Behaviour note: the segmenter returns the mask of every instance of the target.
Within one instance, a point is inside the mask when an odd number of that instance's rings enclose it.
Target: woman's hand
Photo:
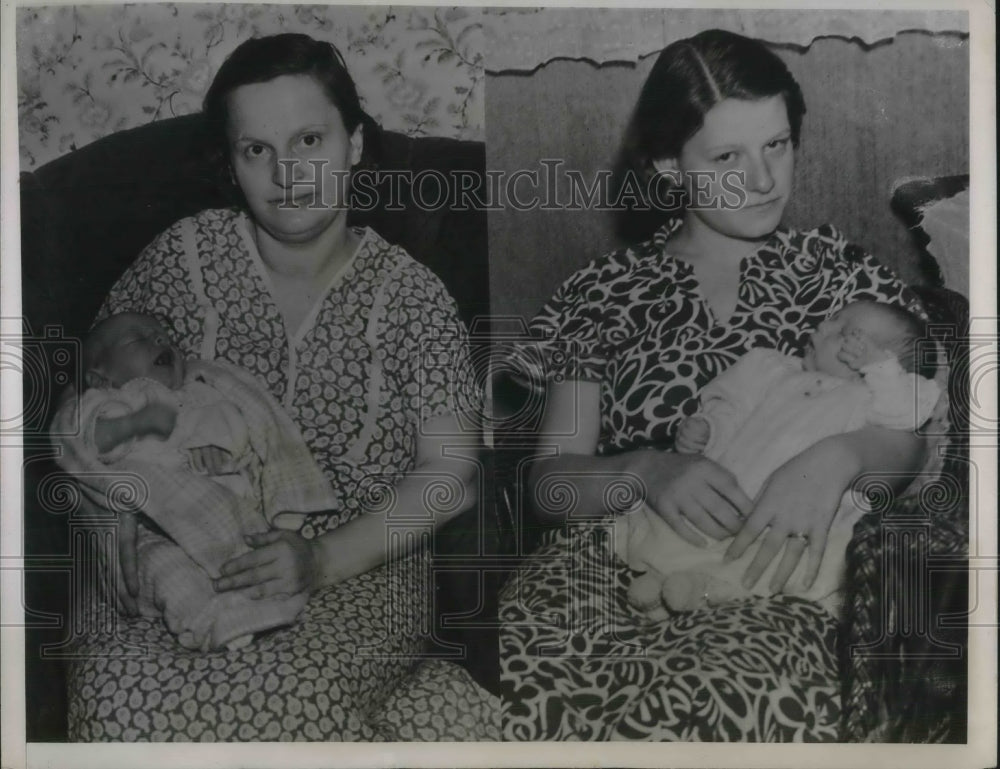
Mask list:
[[[231,453],[221,447],[210,445],[192,448],[187,450],[190,467],[196,473],[211,476],[220,475],[234,472],[235,468]]]
[[[217,592],[244,588],[252,598],[262,598],[314,590],[320,583],[320,568],[312,543],[295,532],[284,530],[273,530],[245,537],[247,542],[254,550],[227,562],[220,569],[223,576],[212,582]]]
[[[636,461],[633,470],[646,483],[648,491],[647,501],[681,538],[696,546],[704,546],[705,542],[695,529],[715,539],[724,539],[738,532],[754,505],[739,486],[733,474],[704,456],[640,450],[635,452]]]
[[[890,348],[879,345],[871,336],[858,329],[855,329],[845,335],[837,358],[855,372],[860,373],[867,366],[896,357]]]
[[[748,589],[753,587],[778,553],[785,549],[769,587],[773,593],[782,590],[804,554],[808,553],[805,587],[811,587],[819,571],[829,530],[843,494],[861,471],[860,461],[838,442],[828,440],[817,443],[776,470],[764,485],[749,517],[726,552],[726,561],[738,559],[763,532],[764,537],[752,562],[745,572],[743,586]]]

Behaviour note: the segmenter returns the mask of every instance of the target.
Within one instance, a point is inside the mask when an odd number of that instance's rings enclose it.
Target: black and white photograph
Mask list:
[[[995,11],[975,3],[868,6],[531,7],[183,3],[4,5],[2,161],[3,766],[994,766],[996,753],[996,302]]]

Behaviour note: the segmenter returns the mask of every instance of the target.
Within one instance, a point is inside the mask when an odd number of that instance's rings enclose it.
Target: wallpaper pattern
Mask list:
[[[960,12],[900,11],[783,11],[696,9],[521,8],[212,4],[162,3],[125,5],[19,8],[17,19],[18,97],[21,169],[26,171],[108,134],[156,120],[196,111],[221,62],[238,44],[251,37],[285,31],[303,32],[335,43],[343,54],[369,113],[385,127],[411,134],[483,140],[485,72],[530,72],[555,59],[585,59],[598,64],[614,61],[636,62],[673,41],[711,27],[725,28],[776,43],[807,47],[818,37],[834,35],[874,45],[908,29],[968,34],[967,14]],[[948,35],[937,37],[942,45],[951,44]]]
[[[483,139],[484,60],[480,9],[367,6],[200,4],[163,3],[122,6],[74,6],[21,8],[18,14],[18,95],[21,170],[28,170],[113,132],[200,109],[203,96],[222,61],[240,43],[251,37],[286,31],[303,32],[337,44],[355,80],[367,111],[387,128],[413,135],[436,135],[472,139]]]

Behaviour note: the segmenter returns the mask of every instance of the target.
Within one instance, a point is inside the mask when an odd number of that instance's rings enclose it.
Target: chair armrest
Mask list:
[[[963,495],[947,513],[931,512],[918,496],[897,500],[889,512],[869,514],[858,524],[847,555],[848,587],[838,642],[842,685],[842,740],[849,741],[910,742],[965,741],[965,697],[967,674],[966,640],[968,525],[964,515],[969,506]]]

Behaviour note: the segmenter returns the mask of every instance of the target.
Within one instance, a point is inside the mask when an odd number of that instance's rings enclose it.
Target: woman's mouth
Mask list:
[[[781,198],[776,198],[774,199],[744,206],[744,208],[753,209],[762,209],[771,207],[780,202]]]
[[[310,206],[316,202],[317,198],[316,193],[310,192],[311,193],[299,195],[294,197],[280,197],[272,199],[270,203],[280,208],[292,209]]]

